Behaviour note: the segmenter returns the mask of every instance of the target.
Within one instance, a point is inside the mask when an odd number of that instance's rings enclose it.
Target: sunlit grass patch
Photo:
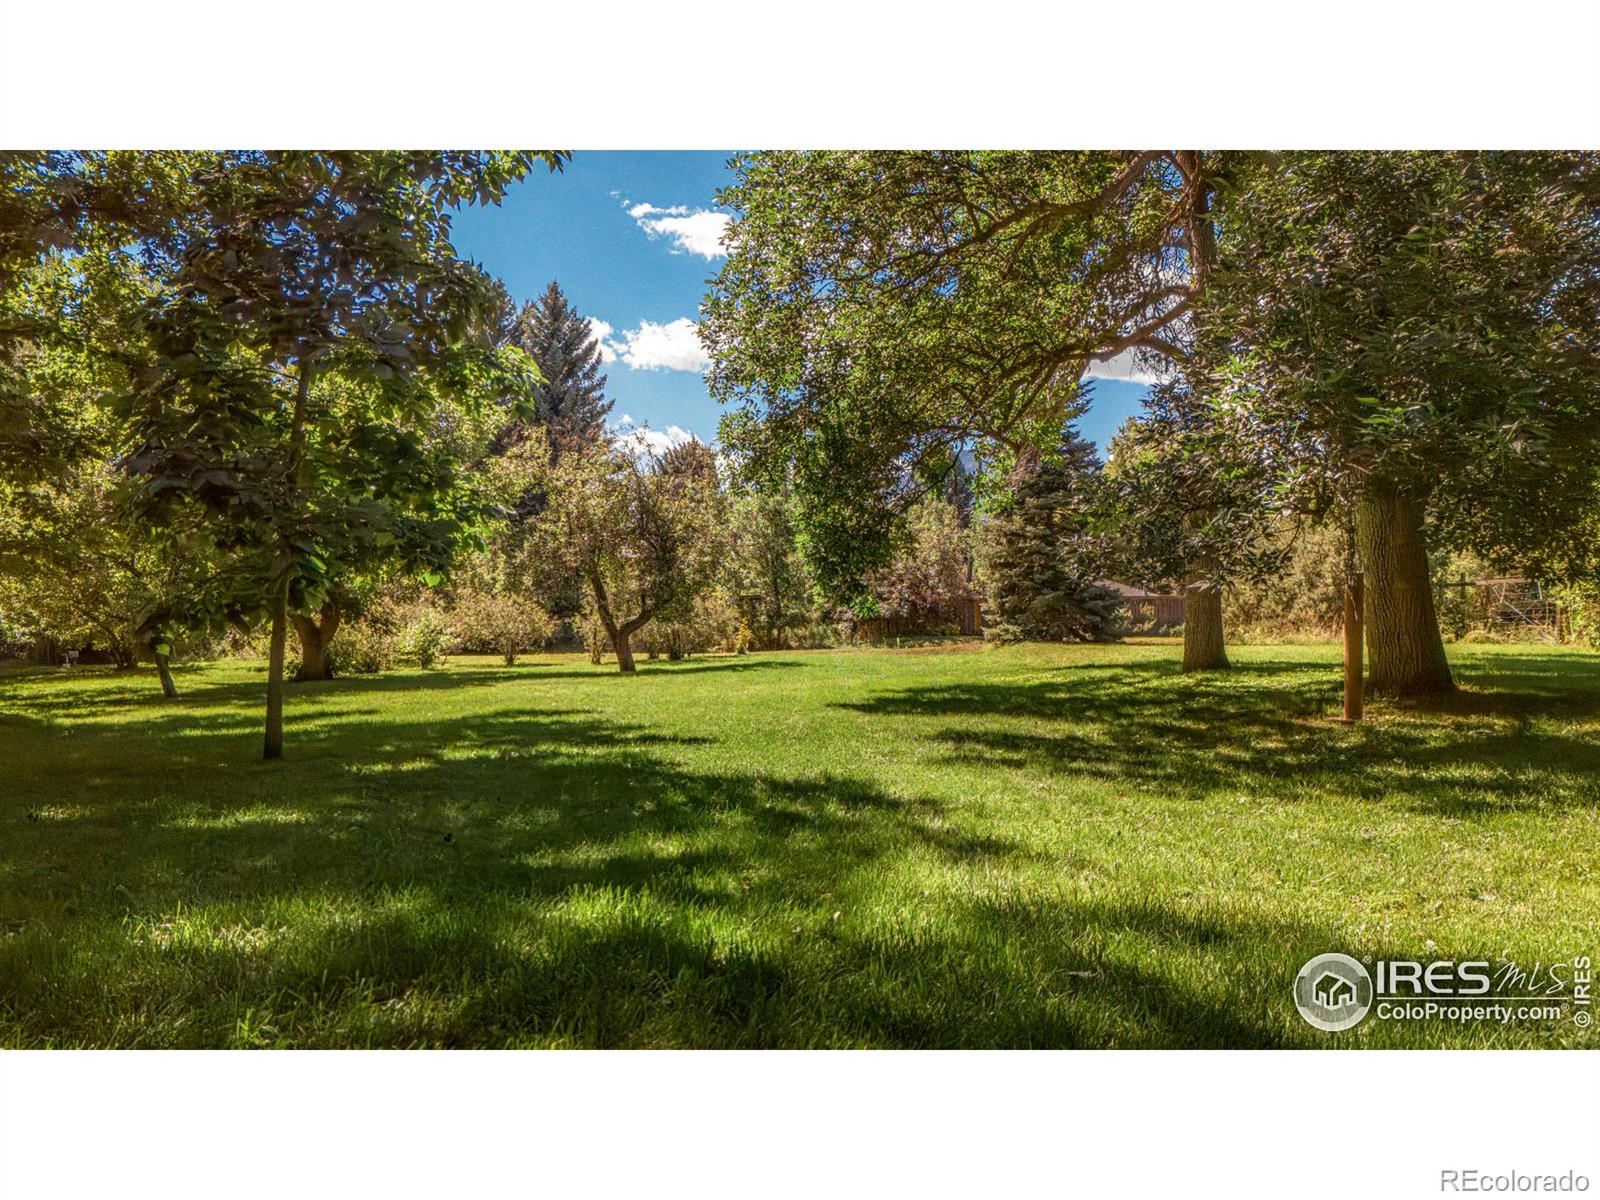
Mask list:
[[[1436,707],[1374,705],[1361,727],[1339,725],[1336,647],[1243,646],[1227,675],[1181,677],[1171,643],[1116,646],[800,653],[642,664],[636,679],[562,655],[505,666],[490,658],[290,689],[287,761],[259,762],[261,676],[251,663],[181,668],[179,702],[162,701],[152,676],[90,669],[0,675],[0,1043],[12,1045],[175,1046],[1234,1046],[1587,1045],[1575,1028],[1365,1025],[1343,1035],[1318,1034],[1295,1015],[1289,989],[1301,962],[1319,952],[1543,960],[1596,950],[1594,849],[1600,845],[1600,658],[1552,647],[1456,647],[1463,694]]]

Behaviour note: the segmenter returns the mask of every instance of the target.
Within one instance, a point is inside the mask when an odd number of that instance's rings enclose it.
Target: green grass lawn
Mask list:
[[[152,672],[38,671],[0,674],[0,1043],[13,1046],[1332,1046],[1592,1044],[1575,1025],[1490,1027],[1377,1022],[1329,1035],[1302,1024],[1289,994],[1298,966],[1316,952],[1545,961],[1600,951],[1600,656],[1546,647],[1453,647],[1465,692],[1435,711],[1375,705],[1363,727],[1339,725],[1336,646],[1243,647],[1230,674],[1183,678],[1171,644],[814,652],[643,664],[633,679],[568,655],[503,667],[488,658],[290,689],[287,761],[258,761],[264,672],[258,663],[221,663],[178,670],[181,700],[163,701]]]

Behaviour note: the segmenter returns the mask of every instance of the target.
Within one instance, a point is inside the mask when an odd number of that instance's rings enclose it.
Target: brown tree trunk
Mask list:
[[[1212,581],[1189,584],[1186,590],[1184,621],[1182,671],[1190,672],[1224,669],[1231,667],[1225,649],[1222,610],[1222,590],[1220,585]]]
[[[1214,563],[1201,563],[1185,588],[1186,596],[1182,671],[1191,672],[1225,669],[1230,667],[1225,648],[1222,609],[1222,591]],[[1202,151],[1189,150],[1177,152],[1177,162],[1189,183],[1190,205],[1186,220],[1188,242],[1192,264],[1191,296],[1197,300],[1205,294],[1216,259],[1215,227],[1210,209],[1211,186],[1205,176],[1205,159]]]
[[[1343,719],[1349,723],[1362,719],[1364,704],[1363,651],[1364,637],[1362,614],[1364,607],[1364,581],[1360,571],[1353,573],[1346,582],[1343,600],[1343,642],[1344,664]]]
[[[281,573],[272,583],[272,636],[267,645],[267,715],[265,735],[262,739],[261,758],[283,758],[283,655],[285,644],[289,639],[289,582],[294,569],[294,557],[284,539],[279,539],[278,548],[283,560],[278,569]],[[301,357],[298,369],[300,377],[295,387],[293,416],[289,428],[289,456],[285,464],[290,482],[299,487],[301,464],[305,462],[306,442],[306,402],[311,394],[311,364]]]
[[[591,572],[588,576],[595,601],[597,614],[611,641],[616,654],[620,672],[631,673],[636,670],[631,647],[631,634],[649,618],[643,617],[619,625],[609,604],[609,596],[603,580],[597,572]]]
[[[283,712],[284,666],[288,621],[287,605],[290,582],[289,564],[285,563],[279,580],[275,581],[270,607],[271,627],[269,646],[267,697],[263,757],[267,760],[281,759],[283,751]]]
[[[301,649],[301,663],[297,681],[328,680],[333,678],[332,665],[328,655],[328,649],[342,619],[342,614],[336,604],[329,600],[320,609],[320,620],[303,614],[293,614],[292,619]]]
[[[170,670],[169,655],[159,652],[155,654],[155,659],[162,689],[164,696],[168,698],[178,698],[178,692]]]
[[[1388,483],[1372,482],[1358,499],[1356,510],[1357,543],[1365,585],[1365,618],[1368,659],[1368,689],[1375,694],[1397,697],[1447,693],[1455,690],[1436,616],[1423,531],[1424,498],[1403,492]]]
[[[631,647],[631,631],[624,628],[619,628],[611,634],[620,672],[628,673],[634,672],[636,668]]]

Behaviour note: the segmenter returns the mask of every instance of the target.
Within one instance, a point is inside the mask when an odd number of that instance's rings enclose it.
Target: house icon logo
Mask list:
[[[1338,1009],[1355,1002],[1355,988],[1353,983],[1341,975],[1328,971],[1318,978],[1313,987],[1313,994],[1318,1002],[1329,1008]]]
[[[1353,957],[1340,953],[1329,953],[1314,957],[1301,968],[1294,983],[1294,1000],[1299,1013],[1309,1024],[1324,1031],[1335,1032],[1351,1028],[1365,1017],[1373,1002],[1373,982],[1365,966]]]

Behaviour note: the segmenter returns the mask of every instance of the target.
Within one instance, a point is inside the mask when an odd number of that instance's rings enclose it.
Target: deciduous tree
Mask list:
[[[633,672],[633,634],[656,618],[680,612],[713,581],[720,560],[724,525],[723,506],[712,475],[710,484],[700,471],[669,471],[659,461],[617,445],[565,456],[553,469],[547,509],[537,518],[538,546],[546,557],[561,562],[586,582],[594,614],[612,644],[621,672]]]
[[[146,514],[174,534],[199,523],[234,554],[238,589],[226,602],[234,615],[265,612],[271,627],[264,755],[281,756],[284,651],[291,612],[319,610],[354,537],[425,533],[446,559],[450,542],[472,514],[456,465],[427,454],[425,442],[443,405],[497,392],[506,373],[534,377],[520,352],[495,352],[484,329],[495,295],[482,271],[456,257],[448,239],[453,205],[496,200],[537,158],[522,152],[207,153],[181,157],[182,188],[170,202],[144,207],[134,223],[143,256],[160,264],[162,287],[144,322],[153,359],[137,381],[128,410],[134,442],[127,467],[139,481]],[[342,501],[324,507],[318,495]]]
[[[1227,402],[1247,407],[1288,449],[1292,488],[1318,490],[1352,508],[1366,589],[1370,688],[1377,693],[1411,696],[1453,688],[1431,595],[1427,540],[1430,512],[1473,515],[1455,526],[1514,525],[1534,544],[1571,524],[1600,442],[1600,159],[1592,153],[1340,152],[1287,155],[1241,171],[1230,199],[1223,262],[1208,304],[1225,339]]]
[[[929,461],[946,460],[964,443],[991,441],[1010,459],[1055,451],[1059,432],[1081,400],[1080,381],[1089,362],[1131,352],[1183,356],[1196,299],[1206,285],[1214,252],[1210,164],[1198,151],[1144,152],[918,152],[764,153],[737,160],[738,181],[719,198],[739,213],[728,236],[731,252],[702,313],[701,334],[713,358],[711,390],[739,408],[724,422],[724,444],[793,465],[808,550],[825,591],[844,599],[889,558],[893,516],[923,492]]]

